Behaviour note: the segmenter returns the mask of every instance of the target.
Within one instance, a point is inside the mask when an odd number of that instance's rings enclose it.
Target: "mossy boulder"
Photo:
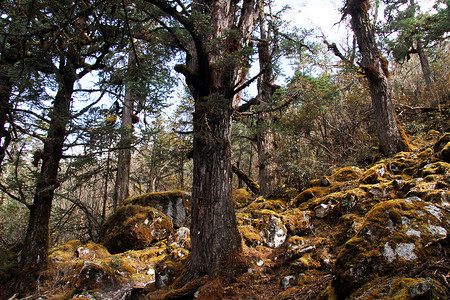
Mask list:
[[[311,221],[313,214],[311,211],[303,211],[295,209],[285,211],[281,216],[281,219],[287,229],[288,234],[292,236],[296,235],[299,236],[309,234],[313,228],[313,225]]]
[[[97,289],[105,290],[114,288],[118,284],[118,280],[113,271],[110,267],[104,264],[96,262],[88,261],[84,261],[77,264],[75,268],[74,274],[72,277],[71,284],[75,287],[77,292],[84,292],[90,290],[99,290]]]
[[[243,226],[238,226],[238,229],[245,244],[250,247],[255,247],[262,244],[264,241],[260,233],[255,227],[249,225],[245,225]]]
[[[360,180],[361,183],[369,184],[373,184],[382,182],[386,180],[385,178],[387,174],[387,170],[386,165],[382,162],[380,162],[370,168],[363,173]]]
[[[438,154],[438,156],[441,160],[445,162],[450,163],[450,142],[446,144]]]
[[[390,299],[394,300],[413,299],[429,300],[446,299],[445,287],[435,280],[429,278],[389,277],[383,277],[368,283],[361,288],[352,295],[352,299],[368,300],[377,299]]]
[[[161,240],[168,238],[174,231],[172,223],[167,216],[158,210],[152,207],[145,207],[137,205],[128,205],[118,209],[115,213],[108,218],[102,227],[103,245],[113,254],[127,251],[128,250],[136,250],[143,249]]]
[[[444,174],[448,175],[449,173],[450,175],[450,163],[439,161],[438,162],[432,163],[425,165],[421,172],[422,177],[425,177],[429,175]]]
[[[303,191],[291,201],[290,206],[293,207],[297,207],[301,204],[308,201],[309,200],[314,198],[318,198],[324,195],[330,190],[329,187],[312,187]]]
[[[355,166],[349,166],[340,169],[331,176],[331,180],[333,181],[342,182],[348,181],[357,180],[362,176],[363,172],[361,169]]]
[[[446,210],[440,208],[431,203],[423,201],[415,197],[410,198],[392,200],[382,202],[376,205],[366,214],[364,222],[360,231],[344,245],[337,258],[333,272],[334,278],[333,285],[336,292],[342,298],[348,297],[350,293],[376,277],[399,274],[415,265],[420,261],[439,254],[439,245],[435,244],[445,238],[450,228],[450,213]]]
[[[244,189],[236,189],[238,190],[233,190],[232,194],[232,198],[236,208],[241,208],[245,206],[250,202],[254,199],[253,198],[251,194],[247,191]]]
[[[191,194],[183,191],[168,191],[166,192],[160,192],[143,194],[135,197],[129,198],[124,201],[124,205],[138,205],[148,207],[152,207],[164,213],[171,221],[176,228],[189,225],[191,205]]]

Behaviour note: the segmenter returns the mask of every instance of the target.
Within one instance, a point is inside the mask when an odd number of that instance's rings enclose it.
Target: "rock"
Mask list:
[[[445,162],[450,163],[450,142],[448,142],[442,149],[438,154],[438,157]]]
[[[334,181],[342,182],[347,181],[357,180],[361,177],[363,173],[361,169],[357,167],[353,166],[348,166],[350,167],[345,167],[339,170],[330,177]]]
[[[238,190],[233,190],[232,194],[232,198],[236,208],[241,208],[245,206],[250,202],[254,199],[253,198],[249,192],[244,189],[236,189]]]
[[[417,198],[409,198],[382,202],[374,206],[366,215],[361,231],[348,241],[338,255],[333,271],[334,277],[333,286],[337,294],[341,297],[346,298],[355,290],[377,277],[386,276],[411,268],[422,260],[426,260],[433,256],[439,255],[440,251],[438,246],[433,247],[433,243],[444,239],[450,229],[450,213],[428,202],[424,202]]]
[[[72,277],[72,284],[76,289],[77,291],[84,292],[84,291],[98,289],[105,290],[113,288],[117,285],[118,281],[111,268],[107,266],[100,263],[89,261],[85,261],[80,263],[76,266],[74,274]]]
[[[282,221],[277,216],[271,215],[267,223],[263,224],[262,228],[260,232],[261,237],[263,238],[266,245],[271,248],[277,248],[281,246],[285,242],[287,235],[287,230]]]
[[[124,252],[128,250],[136,250],[143,249],[159,241],[169,237],[173,232],[173,226],[170,220],[161,212],[151,207],[145,207],[137,205],[128,205],[120,208],[106,220],[101,229],[103,244],[112,254],[117,253]]]
[[[303,191],[296,197],[292,200],[290,206],[293,207],[297,207],[301,204],[313,198],[318,198],[324,195],[329,191],[329,187],[312,187]]]
[[[308,211],[301,211],[297,209],[292,209],[294,210],[289,210],[285,212],[281,215],[281,219],[287,230],[290,235],[295,235],[299,236],[309,234],[313,228],[311,221],[312,216],[312,212]]]
[[[125,200],[125,205],[138,205],[147,207],[152,207],[162,212],[170,219],[176,229],[177,228],[189,225],[189,218],[191,206],[191,194],[183,191],[171,191],[167,192],[148,193],[131,198]]]

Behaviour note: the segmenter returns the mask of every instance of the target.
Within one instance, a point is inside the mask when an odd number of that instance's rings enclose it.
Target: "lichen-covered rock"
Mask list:
[[[148,193],[131,198],[125,200],[125,205],[136,205],[152,207],[164,213],[171,221],[176,228],[189,225],[189,218],[191,206],[191,194],[183,191],[169,191],[167,192]]]
[[[349,240],[339,254],[333,271],[334,277],[333,285],[337,294],[342,297],[348,297],[350,293],[378,276],[391,275],[411,267],[420,261],[434,255],[439,255],[439,247],[432,245],[446,237],[450,227],[450,213],[438,207],[431,203],[422,201],[418,198],[410,198],[386,201],[375,205],[371,211],[366,214],[364,223],[359,233]]]
[[[240,233],[245,244],[250,247],[255,247],[262,244],[264,240],[263,239],[259,232],[255,227],[249,225],[245,225],[243,226],[238,226],[238,229]]]
[[[108,218],[102,227],[103,244],[112,254],[117,253],[124,252],[128,250],[137,250],[145,248],[161,240],[168,238],[173,232],[173,226],[170,220],[161,212],[152,207],[145,207],[137,205],[128,205],[118,209],[115,213]]]
[[[297,209],[291,209],[293,210],[288,210],[281,215],[281,219],[289,234],[291,235],[295,235],[299,236],[303,235],[308,234],[313,230],[313,226],[311,221],[313,213],[309,211],[301,211]]]
[[[88,261],[84,261],[76,266],[74,274],[72,278],[72,285],[79,291],[84,291],[97,289],[106,290],[114,287],[118,282],[117,278],[110,267],[96,262]]]
[[[332,175],[331,178],[334,181],[341,182],[348,181],[357,180],[361,177],[363,173],[361,169],[357,167],[353,166],[348,166],[350,167],[345,167],[339,170]]]
[[[285,242],[287,235],[287,230],[282,221],[276,215],[271,215],[266,222],[262,224],[260,234],[264,241],[267,246],[271,248],[277,248],[281,246]]]
[[[351,298],[361,300],[384,299],[402,300],[403,299],[417,299],[428,300],[447,299],[445,289],[440,283],[430,278],[387,277],[378,279],[365,285],[353,294]]]

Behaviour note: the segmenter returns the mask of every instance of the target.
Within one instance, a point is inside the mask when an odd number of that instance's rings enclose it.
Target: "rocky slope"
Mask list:
[[[219,278],[202,279],[184,286],[172,285],[184,271],[190,247],[188,223],[190,208],[189,194],[181,192],[148,194],[132,199],[105,223],[103,244],[82,244],[78,241],[71,241],[50,252],[51,268],[41,274],[39,299],[348,299],[448,299],[450,295],[450,247],[448,235],[450,228],[450,132],[439,137],[437,132],[429,132],[416,152],[402,152],[392,158],[375,161],[370,168],[346,167],[329,176],[313,180],[310,187],[300,193],[288,192],[277,199],[254,197],[244,190],[234,191],[238,224],[243,243],[243,271],[227,284]],[[12,252],[4,252],[0,259],[0,279],[7,291]]]

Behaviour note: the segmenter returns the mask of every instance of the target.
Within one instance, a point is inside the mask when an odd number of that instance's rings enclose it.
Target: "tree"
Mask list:
[[[195,110],[193,116],[193,157],[194,167],[193,174],[191,236],[192,249],[190,257],[189,278],[197,278],[202,276],[221,273],[221,269],[241,248],[240,234],[237,229],[235,212],[231,196],[231,144],[230,137],[232,110],[232,105],[236,94],[246,86],[241,85],[245,76],[249,53],[247,47],[254,22],[257,16],[257,3],[253,0],[244,0],[240,7],[237,2],[220,0],[192,2],[190,11],[179,2],[178,8],[171,2],[160,0],[146,0],[158,7],[171,17],[181,24],[190,37],[190,41],[183,46],[186,56],[186,65],[176,65],[175,70],[184,75],[186,82],[195,101]]]
[[[406,140],[402,135],[397,122],[395,111],[393,107],[392,98],[389,82],[389,76],[388,63],[376,46],[374,27],[369,18],[370,1],[366,0],[348,0],[343,10],[344,16],[351,15],[351,24],[353,31],[356,36],[361,56],[360,66],[367,78],[368,82],[377,125],[377,131],[380,147],[382,153],[389,156],[408,148]]]
[[[385,11],[386,25],[382,27],[383,33],[389,35],[394,33],[398,33],[394,39],[386,39],[386,43],[392,53],[395,60],[401,62],[409,58],[411,54],[418,54],[420,61],[422,70],[426,85],[431,84],[432,80],[430,67],[426,51],[426,47],[428,47],[424,28],[426,20],[426,15],[420,13],[420,7],[415,0],[409,0],[409,3],[404,3],[404,1],[385,1],[387,5]]]
[[[261,75],[258,79],[257,85],[258,89],[258,94],[256,98],[256,105],[260,106],[260,111],[257,117],[257,125],[258,131],[256,136],[258,156],[258,164],[259,172],[258,176],[261,196],[268,197],[273,194],[275,187],[275,176],[276,166],[272,158],[272,153],[274,150],[275,136],[271,128],[270,112],[268,112],[271,108],[272,97],[275,91],[274,78],[272,62],[273,53],[270,53],[270,45],[269,38],[266,27],[266,18],[264,10],[265,5],[261,2],[260,7],[259,23],[260,39],[257,46],[260,70]]]
[[[111,24],[115,24],[114,18],[107,19],[108,7],[97,10],[97,6],[102,4],[79,1],[70,1],[64,2],[60,1],[48,6],[44,3],[34,3],[29,7],[23,7],[25,13],[36,15],[35,19],[30,16],[31,28],[23,34],[33,47],[27,67],[39,77],[45,77],[38,72],[45,65],[48,82],[53,81],[57,88],[52,104],[48,112],[48,126],[42,126],[41,130],[47,129],[46,136],[43,140],[43,149],[35,152],[35,166],[41,166],[37,176],[33,202],[25,202],[30,211],[30,215],[20,261],[21,271],[19,278],[19,291],[24,292],[35,287],[34,276],[41,270],[46,269],[49,243],[49,224],[55,190],[61,185],[58,176],[60,164],[66,145],[70,121],[88,110],[86,108],[76,113],[72,110],[73,98],[76,82],[88,73],[103,67],[103,61],[113,46],[117,46],[120,31],[116,30],[111,33]],[[32,92],[34,87],[26,87]],[[46,117],[41,119],[46,122]]]

